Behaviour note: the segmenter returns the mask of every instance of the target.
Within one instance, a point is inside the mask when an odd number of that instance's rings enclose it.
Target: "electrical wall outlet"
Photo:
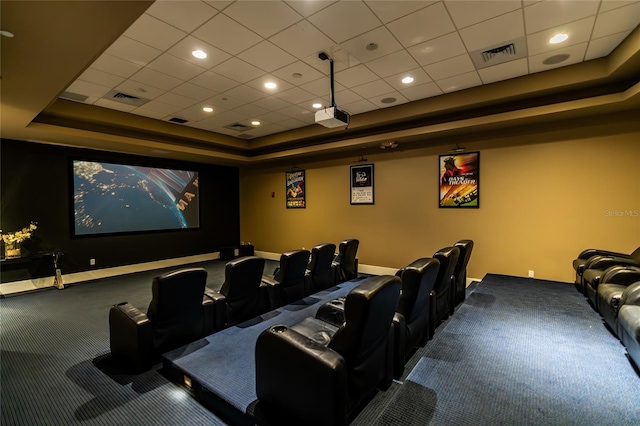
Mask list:
[[[528,273],[528,277],[533,278],[534,276],[534,270],[529,270]]]
[[[95,266],[96,262],[96,259],[95,258],[91,258],[89,261],[90,266]]]

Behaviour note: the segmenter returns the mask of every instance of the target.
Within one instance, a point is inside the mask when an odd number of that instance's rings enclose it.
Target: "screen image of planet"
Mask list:
[[[194,171],[187,171],[88,161],[73,160],[73,194],[74,226],[75,235],[88,235],[195,228],[199,228],[198,185],[198,173]]]

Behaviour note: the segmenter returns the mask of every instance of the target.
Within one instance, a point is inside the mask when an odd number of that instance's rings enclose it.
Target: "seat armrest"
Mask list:
[[[400,379],[404,371],[406,359],[405,341],[406,339],[406,322],[405,317],[401,314],[396,312],[394,315],[392,324],[393,330],[393,343],[394,347],[393,356],[393,378]]]
[[[342,327],[345,321],[345,315],[344,310],[345,298],[341,297],[330,301],[326,303],[319,307],[316,313],[316,319],[323,321],[332,325],[336,327]]]
[[[638,262],[628,257],[621,257],[599,256],[595,256],[588,261],[585,265],[585,269],[599,269],[604,270],[611,266],[617,266],[615,265],[626,266],[640,266]]]
[[[431,340],[434,336],[435,332],[436,316],[436,312],[437,294],[435,290],[430,291],[430,298],[429,302],[430,306],[429,308],[428,329],[428,340]]]
[[[202,301],[203,317],[203,336],[207,336],[215,332],[215,304],[212,299],[205,294]]]
[[[147,370],[151,367],[153,360],[153,346],[152,325],[150,319],[141,311],[127,302],[123,302],[111,307],[109,314],[110,351],[115,361],[127,370],[134,372],[139,372]]]
[[[628,254],[621,253],[609,251],[596,249],[586,249],[577,257],[580,259],[589,259],[592,257],[597,256],[620,257],[625,257],[629,258]]]
[[[205,292],[205,296],[209,298],[213,301],[214,309],[214,322],[213,327],[215,332],[219,331],[225,328],[226,320],[226,298],[223,294],[214,291],[206,287]]]
[[[261,287],[264,287],[264,292],[266,290],[268,301],[269,299],[269,306],[270,310],[276,309],[282,305],[282,300],[280,292],[280,282],[271,277],[267,276],[262,276]]]
[[[347,425],[348,402],[347,385],[347,368],[344,358],[336,352],[298,333],[283,325],[276,325],[261,333],[257,340],[255,352],[256,388],[260,415],[270,424],[299,424],[319,426],[332,425]]]

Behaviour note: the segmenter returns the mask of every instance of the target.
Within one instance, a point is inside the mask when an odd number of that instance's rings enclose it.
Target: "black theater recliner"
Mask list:
[[[262,276],[262,282],[267,285],[270,301],[270,309],[274,309],[301,299],[308,295],[305,273],[309,259],[310,252],[306,250],[295,250],[289,252],[283,253],[280,258],[280,264],[272,276]]]
[[[435,294],[432,290],[435,284],[440,264],[437,259],[429,258],[420,258],[398,271],[397,275],[402,279],[402,290],[394,320],[395,351],[394,358],[394,377],[399,378],[403,372],[405,363],[413,353],[414,348],[424,346],[433,334],[433,327],[430,323],[431,310],[435,308]]]
[[[329,243],[324,243],[313,247],[311,254],[311,259],[305,273],[309,289],[309,294],[313,294],[334,286],[335,282],[334,270],[332,268],[332,262],[334,258],[336,248],[335,244]]]
[[[598,312],[597,297],[599,284],[601,283],[603,274],[609,269],[616,266],[640,267],[640,262],[633,259],[602,256],[595,256],[588,261],[586,265],[587,269],[584,270],[582,277],[582,283],[583,293],[588,299],[594,309]]]
[[[452,306],[451,301],[452,300],[451,293],[454,289],[455,283],[454,273],[460,252],[457,247],[446,247],[434,253],[433,258],[437,259],[440,263],[438,275],[433,289],[436,297],[435,308],[431,314],[431,319],[430,321],[434,328],[440,322],[446,319],[453,313],[455,306]]]
[[[339,243],[338,249],[338,253],[335,257],[332,263],[332,267],[334,271],[335,278],[334,280],[336,284],[338,284],[358,277],[358,265],[357,252],[359,245],[359,240],[355,239],[348,239]]]
[[[161,354],[202,338],[214,332],[214,306],[212,300],[205,296],[207,273],[203,268],[191,268],[168,273],[154,278],[152,284],[152,300],[145,314],[127,302],[119,303],[111,308],[109,314],[110,346],[112,356],[118,365],[132,372],[139,372],[149,369]]]
[[[454,244],[460,251],[454,272],[455,280],[455,291],[452,292],[452,298],[453,306],[456,306],[464,301],[466,297],[467,266],[470,260],[472,251],[475,243],[471,240],[460,240]]]
[[[583,275],[585,270],[594,267],[590,265],[596,262],[598,257],[614,258],[630,260],[635,260],[636,263],[640,263],[640,247],[639,247],[630,254],[616,252],[598,249],[588,249],[583,251],[579,254],[578,258],[573,261],[573,268],[575,271],[575,280],[574,284],[577,290],[586,295],[583,282]],[[605,268],[596,268],[599,269],[607,269]]]
[[[256,317],[270,310],[269,296],[266,284],[261,283],[265,263],[265,259],[255,256],[248,256],[236,259],[227,263],[225,267],[225,280],[219,292],[207,290],[206,295],[214,301],[215,309],[215,332]]]
[[[336,326],[315,318],[309,318],[291,327],[280,325],[274,326],[261,333],[256,343],[256,388],[258,400],[254,412],[255,416],[271,425],[341,426],[348,424],[350,418],[376,389],[386,390],[392,383],[393,342],[392,321],[399,298],[401,282],[396,276],[377,276],[368,279],[350,292],[345,299],[345,322]]]
[[[621,306],[631,299],[629,287],[640,281],[640,267],[618,266],[614,266],[606,270],[602,277],[597,289],[597,309],[608,327],[615,333],[617,333],[617,327],[616,323],[619,310]]]

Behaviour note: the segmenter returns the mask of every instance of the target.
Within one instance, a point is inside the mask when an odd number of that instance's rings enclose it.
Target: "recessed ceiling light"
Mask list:
[[[14,37],[14,34],[9,31],[4,30],[0,30],[0,35],[5,37],[12,38]]]
[[[313,105],[312,103],[312,107],[318,109],[322,107],[322,104],[318,103],[314,103]]]
[[[401,83],[407,84],[412,83],[414,80],[414,78],[410,76],[406,76],[408,77],[404,77],[401,81],[403,82]]]
[[[277,87],[276,83],[272,82],[268,82],[264,84],[265,87],[269,89],[275,89]]]
[[[211,113],[209,112],[213,112],[213,108],[211,107],[203,107],[203,111],[206,112]]]
[[[262,123],[260,121],[256,120],[252,121],[251,124],[255,126],[258,126]]]
[[[555,44],[563,42],[567,40],[568,39],[568,35],[564,33],[560,33],[555,35],[549,40],[550,43]]]
[[[207,54],[203,51],[199,49],[197,50],[192,51],[192,55],[197,58],[200,59],[205,59],[207,56]]]

